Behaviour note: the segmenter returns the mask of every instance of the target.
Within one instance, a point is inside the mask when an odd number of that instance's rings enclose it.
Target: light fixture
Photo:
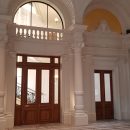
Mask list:
[[[60,20],[56,17],[54,20],[56,23]]]

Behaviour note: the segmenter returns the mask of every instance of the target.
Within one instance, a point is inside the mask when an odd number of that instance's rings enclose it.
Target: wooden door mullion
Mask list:
[[[103,98],[102,102],[103,112],[102,111],[103,115],[103,119],[105,119],[105,88],[104,75],[105,74],[103,70],[101,73],[102,80],[101,78],[102,82],[102,87],[101,85],[102,89],[102,100]]]
[[[37,122],[35,123],[39,123],[40,121],[40,113],[41,99],[41,69],[37,68],[36,79],[36,107],[37,111],[36,109],[37,113]]]
[[[51,113],[51,122],[53,122],[54,116],[54,110],[53,112],[54,108],[54,68],[51,68],[50,71],[50,95],[49,99],[50,97],[51,108],[52,112]]]
[[[22,124],[25,124],[25,119],[24,121],[25,115],[24,108],[27,103],[27,73],[28,75],[27,69],[28,71],[27,67],[23,67],[23,72],[22,77],[23,81],[22,92]]]

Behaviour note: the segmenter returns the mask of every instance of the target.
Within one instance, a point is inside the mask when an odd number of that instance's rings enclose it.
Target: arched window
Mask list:
[[[27,3],[21,6],[17,11],[14,18],[14,23],[18,24],[19,25],[23,25],[39,27],[50,28],[57,29],[61,29],[65,28],[63,26],[63,22],[60,15],[59,14],[53,7],[48,4],[40,2],[30,2],[28,3]]]

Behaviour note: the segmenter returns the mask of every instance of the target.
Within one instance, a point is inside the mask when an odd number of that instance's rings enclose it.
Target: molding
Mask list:
[[[4,97],[5,96],[5,92],[4,91],[0,91],[0,97]]]
[[[109,48],[94,47],[84,47],[83,50],[83,56],[86,55],[90,55],[100,57],[98,56],[102,57],[100,56],[107,57],[111,57],[124,56],[128,55],[128,50],[124,49]]]
[[[4,108],[0,107],[0,113],[3,113],[4,112]]]
[[[80,96],[84,94],[84,91],[75,91],[75,93],[74,91],[75,95],[79,95]]]
[[[70,31],[75,32],[80,32],[83,33],[86,29],[87,31],[87,26],[86,25],[78,24],[72,24],[69,28]]]
[[[88,125],[88,115],[85,113],[73,113],[72,118],[72,124],[75,126],[79,126]]]

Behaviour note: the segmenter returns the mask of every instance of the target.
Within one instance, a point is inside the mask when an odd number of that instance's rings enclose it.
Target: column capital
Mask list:
[[[70,31],[79,32],[83,33],[86,29],[87,31],[87,26],[86,25],[76,24],[72,24],[69,28]]]
[[[84,43],[83,34],[87,28],[87,26],[79,24],[74,24],[72,25],[71,25],[69,29],[72,33],[73,41],[72,48],[78,48],[76,47],[80,48],[84,47]]]

